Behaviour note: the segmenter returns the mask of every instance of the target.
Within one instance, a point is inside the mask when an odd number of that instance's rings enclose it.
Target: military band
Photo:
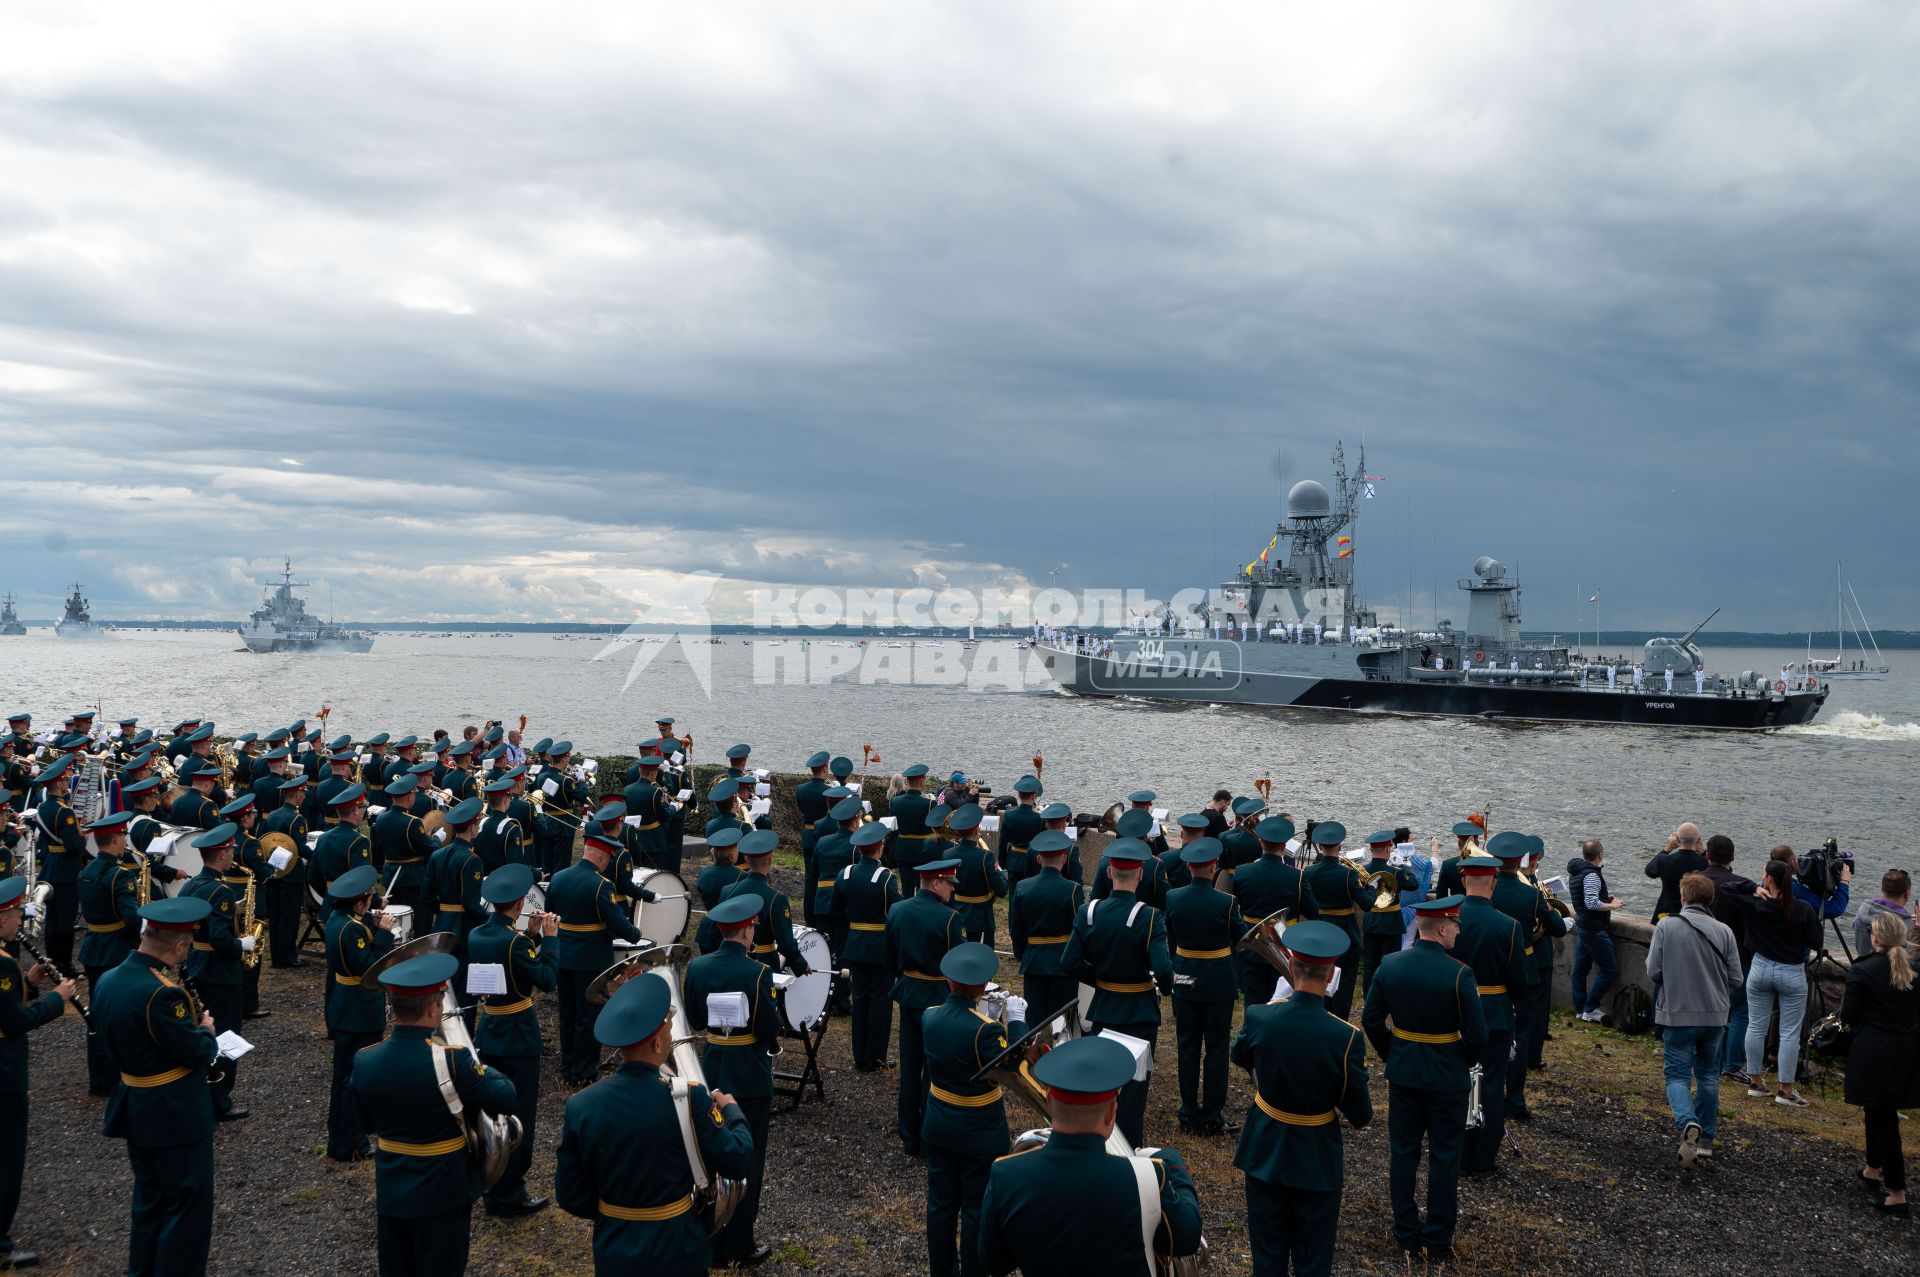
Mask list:
[[[533,1164],[544,1051],[539,1002],[554,994],[568,1098],[552,1200],[593,1223],[596,1271],[692,1272],[764,1261],[774,1248],[758,1231],[763,1193],[778,1191],[773,1057],[792,1036],[780,989],[810,972],[773,859],[783,840],[747,802],[764,777],[741,744],[712,788],[691,962],[610,976],[626,952],[645,952],[646,873],[677,873],[692,767],[664,719],[614,793],[596,793],[569,740],[541,740],[520,763],[503,739],[333,738],[299,724],[220,747],[209,723],[183,720],[157,749],[132,718],[96,747],[79,715],[42,761],[23,714],[0,741],[0,939],[11,939],[25,911],[9,805],[31,799],[49,954],[76,935],[98,1031],[87,1039],[88,1090],[108,1099],[105,1132],[127,1142],[134,1173],[129,1272],[193,1271],[211,1245],[214,1123],[247,1116],[234,1099],[239,1066],[214,1040],[256,1014],[259,960],[298,969],[310,885],[320,899],[326,1030],[333,1047],[324,1150],[336,1162],[372,1161],[381,1272],[463,1272],[474,1200],[498,1220],[535,1215],[550,1203]],[[799,823],[799,911],[832,953],[831,1010],[846,1015],[855,1070],[888,1069],[898,1007],[896,1136],[925,1165],[927,1265],[931,1274],[1067,1271],[1148,1272],[1201,1246],[1194,1183],[1178,1151],[1143,1147],[1164,999],[1171,997],[1181,1133],[1213,1139],[1237,1132],[1254,1273],[1330,1273],[1345,1181],[1341,1127],[1370,1124],[1368,1046],[1385,1064],[1394,1239],[1409,1256],[1451,1257],[1460,1177],[1494,1167],[1544,1023],[1553,940],[1565,927],[1528,871],[1544,843],[1510,830],[1486,842],[1477,823],[1447,870],[1465,896],[1417,903],[1416,940],[1402,949],[1400,899],[1418,885],[1391,862],[1392,835],[1378,832],[1357,865],[1338,821],[1311,825],[1315,861],[1303,871],[1286,858],[1296,829],[1259,799],[1223,796],[1161,829],[1153,791],[1135,790],[1110,826],[1090,890],[1080,884],[1078,820],[1030,774],[1017,780],[994,841],[971,788],[929,796],[924,764],[904,769],[883,821],[870,820],[848,758],[817,750],[791,794]],[[0,960],[0,1247],[9,1252],[25,1142],[26,1033],[56,1018],[78,991],[49,969]],[[1031,1048],[1022,1076],[1042,1091],[1054,1124],[1043,1146],[1013,1149],[1004,1092],[984,1070],[1031,1022],[1072,1024],[1091,1035]],[[110,812],[84,821],[72,802],[73,774],[96,756],[115,760]],[[518,1138],[494,1160],[474,1152],[480,1116],[512,1117]],[[997,989],[996,922],[1003,898],[1019,996]],[[200,858],[191,880],[146,854],[160,834]],[[1226,1113],[1229,1063],[1245,1068],[1255,1091],[1245,1112]],[[405,915],[430,948],[393,952]],[[1467,1104],[1475,1065],[1488,1077],[1471,1132]],[[1421,1157],[1429,1161],[1425,1211],[1413,1194]],[[685,1077],[676,1050],[691,1047],[700,1077]],[[368,796],[388,802],[369,829]]]

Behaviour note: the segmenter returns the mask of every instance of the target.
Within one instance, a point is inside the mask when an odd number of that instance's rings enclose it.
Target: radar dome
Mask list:
[[[1286,504],[1286,517],[1290,519],[1308,519],[1328,517],[1331,513],[1331,500],[1327,489],[1315,480],[1301,480],[1290,489]]]
[[[1489,556],[1482,555],[1475,563],[1473,570],[1476,576],[1485,581],[1491,582],[1501,580],[1505,575],[1507,570],[1505,565]]]

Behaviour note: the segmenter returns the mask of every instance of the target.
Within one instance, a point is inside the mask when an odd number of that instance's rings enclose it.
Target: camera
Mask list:
[[[1832,896],[1839,888],[1842,882],[1841,865],[1852,865],[1853,853],[1839,850],[1836,838],[1829,836],[1820,847],[1810,850],[1801,857],[1797,880],[1814,895],[1824,898]]]

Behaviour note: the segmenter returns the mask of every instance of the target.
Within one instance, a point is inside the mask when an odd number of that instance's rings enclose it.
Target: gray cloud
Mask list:
[[[42,7],[0,58],[0,420],[12,437],[0,529],[65,538],[3,583],[43,613],[65,579],[87,577],[102,615],[237,613],[268,564],[289,553],[354,616],[600,616],[594,573],[657,568],[801,585],[1007,585],[1069,563],[1061,583],[1170,589],[1227,572],[1264,544],[1292,478],[1318,476],[1337,437],[1387,477],[1361,521],[1362,582],[1383,605],[1446,584],[1483,552],[1520,564],[1534,624],[1569,625],[1574,581],[1602,590],[1609,624],[1684,624],[1718,604],[1727,627],[1789,627],[1810,620],[1833,559],[1846,557],[1880,624],[1920,625],[1904,510],[1920,467],[1914,274],[1915,17],[1894,7],[1701,4],[1569,12],[1516,4],[1364,11],[889,5],[706,11],[642,7],[241,9],[202,27],[138,6]]]

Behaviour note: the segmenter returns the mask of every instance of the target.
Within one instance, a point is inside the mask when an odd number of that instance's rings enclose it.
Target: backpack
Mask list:
[[[1634,1036],[1651,1032],[1654,1023],[1652,999],[1644,989],[1634,984],[1626,984],[1614,995],[1611,1019],[1615,1030]]]

